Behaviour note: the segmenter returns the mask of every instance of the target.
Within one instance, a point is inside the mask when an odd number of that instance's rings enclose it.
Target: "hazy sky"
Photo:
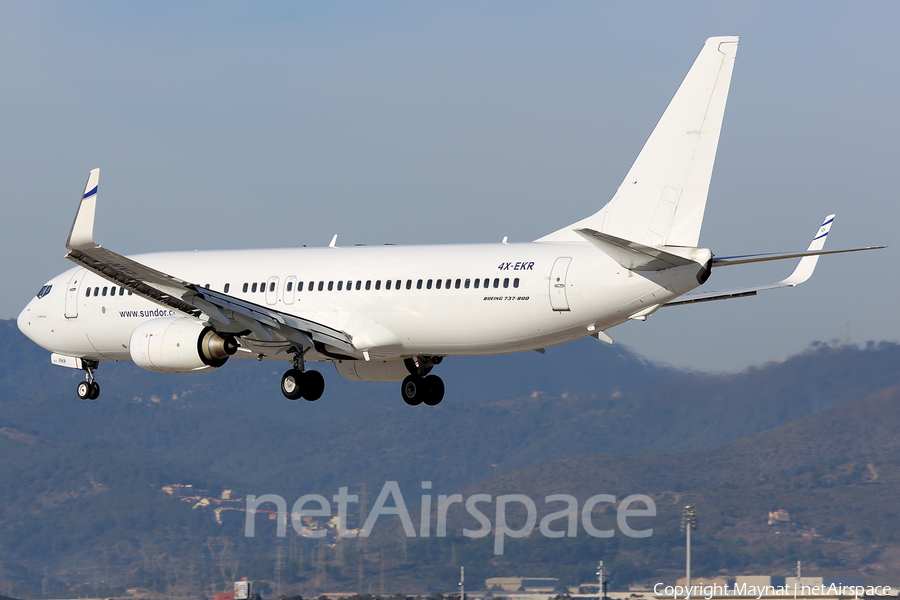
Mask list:
[[[886,251],[823,258],[812,280],[798,288],[769,292],[759,297],[662,310],[645,322],[628,323],[608,333],[647,358],[695,368],[736,370],[800,352],[815,340],[900,340],[900,319],[893,311],[900,289],[896,274],[900,59],[896,35],[900,3],[669,2],[344,2],[336,3],[0,2],[2,241],[3,260],[0,318],[13,318],[47,279],[68,268],[63,246],[89,169],[102,168],[95,240],[121,253],[176,249],[326,245],[337,232],[339,245],[391,242],[401,244],[531,240],[596,211],[610,199],[708,36],[742,36],[700,242],[719,255],[804,250],[824,215],[838,213],[827,248],[891,243]],[[776,281],[794,268],[791,260],[774,266],[718,269],[705,287],[712,289]]]

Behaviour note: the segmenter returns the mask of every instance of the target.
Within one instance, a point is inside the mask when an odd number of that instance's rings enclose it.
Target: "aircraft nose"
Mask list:
[[[31,333],[33,329],[30,322],[33,299],[19,314],[17,318],[17,326],[22,333],[31,339],[33,339]]]

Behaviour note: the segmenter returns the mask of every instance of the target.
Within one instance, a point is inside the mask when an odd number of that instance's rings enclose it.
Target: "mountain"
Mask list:
[[[378,575],[383,560],[387,579],[406,590],[437,590],[463,560],[474,577],[541,571],[578,584],[605,553],[620,583],[669,574],[680,562],[677,512],[685,501],[696,501],[704,526],[711,518],[718,528],[698,532],[696,566],[702,571],[782,568],[789,556],[800,556],[821,568],[891,569],[892,542],[885,537],[894,525],[894,454],[887,439],[896,422],[887,399],[900,382],[900,345],[814,346],[800,355],[735,374],[711,374],[677,370],[645,361],[627,349],[586,340],[535,353],[493,357],[447,359],[439,368],[449,392],[439,407],[403,405],[396,384],[361,384],[343,380],[326,364],[327,395],[317,403],[289,402],[277,390],[284,364],[236,359],[214,373],[190,376],[147,373],[128,363],[104,364],[97,372],[103,391],[99,401],[78,401],[73,390],[82,373],[49,365],[48,353],[26,340],[9,320],[0,325],[0,479],[10,483],[0,496],[0,581],[14,581],[28,595],[101,579],[108,587],[128,584],[211,591],[237,569],[251,578],[271,581],[275,536],[263,521],[257,538],[243,538],[242,523],[216,523],[208,510],[194,509],[157,491],[165,483],[191,483],[212,491],[229,488],[239,495],[277,493],[292,502],[306,493],[335,494],[341,485],[358,494],[366,483],[369,508],[385,481],[397,481],[418,500],[422,481],[433,481],[432,494],[523,492],[538,498],[559,489],[583,499],[593,493],[650,494],[659,508],[651,541],[581,537],[559,541],[535,536],[509,543],[503,557],[493,556],[493,538],[398,539],[395,526],[380,528],[369,544],[322,548],[305,539],[291,539],[282,581],[308,593],[318,583],[349,589]],[[760,520],[777,507],[797,517],[795,541],[789,534],[775,541]],[[882,501],[871,522],[838,509]]]
[[[520,493],[537,499],[539,518],[559,506],[545,507],[540,500],[551,494],[572,494],[581,506],[588,497],[602,493],[615,495],[618,501],[631,494],[646,494],[654,500],[658,515],[641,519],[642,527],[653,527],[653,536],[644,540],[623,538],[604,540],[589,538],[582,529],[579,540],[549,540],[537,534],[524,542],[508,539],[506,548],[520,570],[530,568],[540,572],[573,573],[573,562],[581,561],[579,577],[586,581],[598,558],[609,558],[620,585],[632,579],[675,580],[683,570],[684,534],[679,531],[681,507],[694,504],[701,525],[694,537],[693,567],[697,576],[724,574],[790,574],[800,559],[809,576],[836,574],[864,576],[868,584],[893,584],[900,575],[900,458],[900,386],[896,385],[771,430],[708,449],[677,453],[618,455],[599,454],[571,457],[535,465],[494,478],[463,491],[465,497],[483,493],[492,496]],[[458,527],[477,528],[477,523],[462,510],[451,511],[451,521]],[[598,528],[616,528],[611,509],[594,513]],[[787,510],[791,521],[767,526],[768,512],[781,509]],[[512,560],[506,555],[489,559],[499,567]]]
[[[230,477],[246,493],[303,494],[365,483],[380,486],[386,479],[411,484],[431,479],[437,492],[449,492],[531,464],[579,454],[675,451],[709,447],[765,430],[899,382],[900,345],[889,344],[861,348],[820,346],[787,360],[728,376],[680,371],[649,363],[625,349],[588,340],[549,349],[545,357],[535,353],[495,357],[447,359],[439,368],[451,392],[439,407],[408,407],[400,400],[396,385],[347,382],[326,367],[328,394],[316,403],[285,401],[276,385],[283,365],[235,360],[213,374],[173,375],[144,372],[129,363],[104,364],[97,372],[104,392],[96,402],[79,401],[72,391],[82,373],[48,365],[47,353],[26,340],[8,320],[0,330],[0,367],[0,418],[24,431],[67,444],[87,439],[109,441],[140,452],[150,452],[186,466]]]

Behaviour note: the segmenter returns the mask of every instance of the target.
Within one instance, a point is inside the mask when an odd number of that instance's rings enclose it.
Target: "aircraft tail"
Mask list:
[[[739,37],[714,37],[709,38],[612,200],[594,215],[540,238],[537,242],[564,242],[585,241],[575,230],[590,229],[652,247],[669,246],[696,247],[698,243]]]

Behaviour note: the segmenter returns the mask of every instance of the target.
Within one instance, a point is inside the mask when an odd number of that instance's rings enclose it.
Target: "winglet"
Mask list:
[[[808,280],[812,275],[817,263],[819,256],[815,255],[812,256],[806,256],[802,258],[793,272],[785,279],[781,283],[791,286],[795,286]],[[814,251],[822,251],[828,234],[831,228],[835,215],[832,214],[827,216],[808,247],[807,252]]]
[[[68,249],[82,249],[95,248],[96,245],[93,240],[93,230],[99,179],[99,168],[91,170],[80,202],[79,207],[66,244]]]

